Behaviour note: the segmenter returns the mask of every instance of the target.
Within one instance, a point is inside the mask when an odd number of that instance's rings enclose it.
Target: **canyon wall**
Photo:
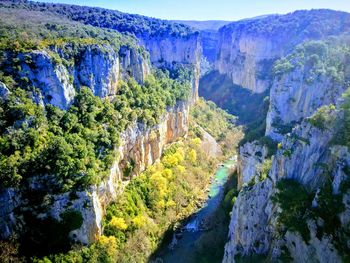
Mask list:
[[[83,221],[80,228],[71,232],[70,236],[74,240],[81,243],[86,244],[96,241],[102,233],[102,221],[107,205],[116,198],[123,191],[123,187],[132,177],[136,176],[160,158],[165,146],[187,135],[189,124],[189,113],[190,101],[184,102],[180,101],[173,107],[169,107],[157,125],[153,127],[148,127],[139,123],[135,123],[127,128],[127,130],[121,134],[121,143],[117,150],[117,156],[110,170],[109,176],[99,186],[91,186],[88,190],[79,192],[59,194],[50,195],[50,205],[44,204],[37,204],[34,206],[27,202],[25,195],[22,196],[20,189],[2,189],[0,195],[1,205],[0,222],[1,238],[7,239],[14,233],[21,232],[26,223],[22,219],[21,213],[25,213],[29,211],[33,214],[41,218],[46,218],[48,216],[61,221],[61,215],[66,211],[80,211]],[[34,177],[28,180],[28,188],[26,192],[33,193],[43,191],[51,192],[46,188],[51,176],[46,176],[42,177]]]
[[[311,11],[297,11],[293,13],[285,15],[274,15],[261,18],[252,19],[248,19],[232,23],[223,27],[219,31],[219,38],[218,57],[215,64],[215,68],[221,74],[229,76],[233,83],[242,87],[250,90],[255,93],[261,93],[270,88],[272,79],[270,73],[275,60],[289,53],[296,45],[308,40],[316,39],[321,39],[327,36],[348,32],[350,23],[350,14],[328,10],[313,10]]]
[[[346,83],[350,77],[348,73],[350,72],[348,55],[350,51],[345,39],[337,40],[333,39],[323,42],[309,42],[299,46],[293,53],[285,58],[278,61],[275,67],[276,72],[270,92],[270,105],[266,120],[266,135],[276,140],[281,140],[284,134],[290,131],[295,124],[300,122],[305,118],[310,116],[319,108],[324,105],[336,104],[337,100],[347,87]]]
[[[75,88],[79,88],[83,86],[89,87],[95,96],[104,97],[115,95],[117,90],[118,81],[131,76],[141,84],[150,72],[151,68],[149,60],[145,53],[139,51],[135,48],[122,46],[118,52],[108,45],[85,45],[74,47],[70,44],[68,44],[62,48],[39,50],[24,53],[20,53],[16,58],[19,59],[21,68],[20,74],[22,78],[28,78],[31,84],[38,88],[41,93],[39,97],[44,103],[48,103],[66,110],[73,100],[75,95]]]
[[[194,102],[198,97],[198,90],[200,74],[200,65],[202,53],[202,48],[199,33],[195,32],[186,36],[174,36],[170,35],[160,36],[138,35],[140,45],[145,47],[145,48],[149,53],[151,62],[155,67],[164,68],[171,70],[180,66],[188,67],[193,70],[192,83],[192,101]]]
[[[242,259],[254,260],[260,257],[270,261],[287,260],[294,262],[340,262],[345,261],[349,247],[347,232],[350,213],[348,202],[350,194],[347,184],[349,177],[347,169],[350,162],[346,139],[344,135],[348,129],[345,123],[349,113],[344,107],[348,102],[347,92],[349,77],[349,42],[341,37],[322,41],[311,41],[299,46],[291,54],[277,62],[270,92],[270,106],[266,121],[266,136],[275,141],[277,148],[266,178],[257,179],[261,165],[267,160],[266,148],[261,141],[248,142],[240,148],[238,171],[238,183],[241,189],[232,210],[230,229],[223,262],[236,262]],[[284,205],[304,191],[309,197],[307,205],[295,215],[290,211],[281,208],[282,204],[276,201],[276,195],[291,190],[288,200],[283,200]],[[291,180],[302,187],[298,190],[294,184],[292,189],[279,187],[287,180]],[[280,221],[290,216],[296,226]],[[305,226],[304,231],[300,230],[299,226]]]
[[[181,44],[181,39],[174,42],[170,39],[148,42],[148,47],[151,51],[151,56],[142,48],[123,46],[117,51],[108,45],[82,45],[74,46],[69,43],[60,48],[50,48],[21,53],[16,56],[22,69],[19,73],[21,78],[26,80],[39,89],[34,94],[33,100],[42,105],[49,103],[62,109],[68,109],[74,98],[77,88],[85,86],[91,89],[96,96],[103,97],[112,97],[116,94],[118,82],[131,77],[142,83],[151,70],[151,65],[171,69],[170,66],[187,67],[194,70],[193,82],[193,95],[188,101],[178,101],[174,107],[169,107],[156,126],[148,127],[140,123],[133,123],[121,136],[121,143],[118,149],[118,156],[111,168],[109,177],[97,186],[93,186],[85,191],[79,192],[50,195],[50,205],[44,204],[38,204],[33,207],[27,202],[26,197],[21,195],[21,190],[11,189],[3,189],[0,194],[0,199],[4,205],[1,207],[0,222],[1,238],[7,239],[14,233],[21,232],[26,225],[22,218],[21,213],[31,211],[32,215],[43,219],[49,217],[59,220],[65,211],[80,211],[83,220],[81,227],[71,232],[70,237],[79,243],[88,244],[96,240],[102,233],[102,221],[107,205],[117,197],[126,183],[160,158],[165,146],[187,135],[189,122],[189,107],[196,99],[198,90],[200,49],[196,36]],[[42,180],[50,181],[49,176],[40,178],[32,178],[28,184],[27,192],[48,191],[47,183]],[[1,84],[1,96],[6,96],[8,89]],[[160,60],[169,61],[169,67],[164,63],[156,62]]]
[[[318,233],[324,226],[320,218],[309,218],[304,223],[310,233],[310,239],[305,241],[299,232],[289,230],[285,231],[278,222],[280,209],[272,200],[272,196],[277,192],[276,185],[280,179],[293,179],[305,186],[314,193],[313,207],[317,207],[318,193],[325,182],[331,180],[333,194],[339,194],[341,182],[345,181],[347,177],[343,169],[350,163],[349,153],[346,147],[338,146],[330,146],[331,141],[337,133],[337,121],[330,122],[327,130],[321,130],[304,121],[301,125],[295,128],[292,133],[284,138],[282,142],[282,148],[277,151],[268,178],[264,181],[255,183],[255,185],[243,188],[238,197],[232,211],[229,235],[229,241],[226,245],[224,258],[223,262],[235,262],[240,258],[249,257],[253,255],[265,255],[272,260],[279,260],[287,250],[293,262],[302,262],[306,261],[317,262],[341,262],[341,251],[339,247],[335,247],[334,239],[326,234]],[[342,232],[348,223],[350,210],[347,202],[350,192],[346,192],[341,199],[345,207],[340,216],[342,225],[336,230]],[[338,111],[332,111],[332,117],[337,120],[337,114],[342,114]],[[324,171],[326,164],[329,168],[329,177],[325,176]]]

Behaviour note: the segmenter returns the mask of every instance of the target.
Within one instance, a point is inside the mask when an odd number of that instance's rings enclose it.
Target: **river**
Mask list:
[[[195,243],[201,236],[204,232],[208,231],[206,221],[210,218],[221,203],[224,196],[224,187],[229,177],[230,173],[236,165],[237,160],[237,156],[235,156],[218,166],[209,189],[208,198],[202,207],[194,214],[188,220],[179,230],[174,233],[171,241],[157,254],[158,262],[169,263],[190,263],[199,262],[196,254]]]

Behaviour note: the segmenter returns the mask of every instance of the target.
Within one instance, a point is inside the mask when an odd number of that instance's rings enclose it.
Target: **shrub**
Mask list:
[[[335,109],[334,105],[331,105],[327,106],[323,106],[318,109],[312,116],[308,118],[309,123],[315,127],[319,128],[319,129],[323,130],[327,128],[331,121],[335,119],[331,114],[331,112],[335,110]]]
[[[272,166],[273,158],[268,158],[270,159],[265,159],[264,161],[259,168],[259,179],[260,181],[264,181],[268,176],[269,173]]]
[[[301,184],[293,180],[289,179],[285,179],[277,182],[277,193],[272,197],[272,201],[277,204],[282,210],[278,216],[278,222],[286,227],[290,231],[298,232],[307,243],[310,238],[309,230],[307,224],[307,219],[310,218],[310,214],[309,207],[310,209],[313,197]]]
[[[116,217],[112,217],[112,218],[109,223],[111,227],[115,228],[119,230],[126,230],[128,227],[128,225],[126,224],[124,219],[122,218]]]

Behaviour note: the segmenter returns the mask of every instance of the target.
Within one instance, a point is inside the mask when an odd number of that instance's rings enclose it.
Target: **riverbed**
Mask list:
[[[195,252],[195,243],[205,231],[214,230],[209,228],[209,222],[207,222],[221,203],[224,196],[224,187],[232,171],[236,165],[237,157],[235,156],[219,165],[212,179],[212,181],[208,190],[208,197],[204,205],[183,224],[172,236],[172,240],[158,253],[157,258],[162,260],[156,262],[171,263],[191,263],[198,262],[198,258]]]

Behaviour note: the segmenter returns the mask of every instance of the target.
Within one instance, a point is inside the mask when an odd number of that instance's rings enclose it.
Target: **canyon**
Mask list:
[[[226,229],[225,246],[221,248],[223,256],[222,262],[347,262],[349,258],[349,238],[350,206],[349,177],[350,157],[348,140],[350,64],[350,13],[328,10],[297,11],[286,15],[272,15],[232,22],[208,22],[178,21],[166,21],[104,9],[13,0],[0,2],[0,7],[3,12],[2,27],[13,25],[4,17],[20,17],[24,14],[33,16],[31,23],[38,24],[34,17],[42,15],[73,32],[78,28],[84,28],[84,35],[106,35],[103,39],[87,37],[77,41],[70,35],[58,36],[54,43],[42,38],[34,48],[28,43],[17,49],[1,48],[0,101],[5,105],[19,89],[28,92],[30,101],[46,110],[53,106],[66,113],[75,107],[81,91],[86,88],[105,105],[112,102],[117,111],[134,111],[136,116],[126,115],[129,122],[118,134],[118,142],[113,144],[113,157],[106,176],[85,188],[55,192],[55,175],[46,173],[21,178],[19,185],[0,185],[0,237],[5,240],[16,234],[27,233],[31,223],[25,215],[29,213],[38,220],[48,219],[63,223],[65,213],[79,212],[82,222],[68,232],[71,244],[93,246],[102,240],[108,226],[109,207],[119,200],[127,187],[144,173],[160,164],[165,153],[173,151],[171,147],[177,143],[190,143],[195,133],[201,138],[200,148],[207,157],[217,162],[232,156],[224,156],[225,135],[218,136],[196,123],[193,110],[199,103],[199,97],[215,102],[222,110],[219,116],[225,116],[225,111],[237,117],[226,125],[236,134],[230,148],[238,151],[234,164],[235,170],[224,176],[238,180],[232,191],[221,192],[215,208],[220,208],[229,202],[229,224]],[[120,94],[122,85],[134,85],[147,94],[151,82],[161,90],[166,78],[180,86],[189,86],[189,96],[170,93],[175,103],[157,101],[165,108],[154,122],[147,123],[151,111],[147,102],[143,104],[129,94]],[[0,126],[4,135],[16,129],[35,125],[34,116],[14,121],[12,127]],[[117,109],[126,102],[118,103],[121,96],[134,101],[135,108]],[[44,29],[53,34],[55,26],[45,22]],[[50,200],[35,198],[43,192],[49,193]],[[123,220],[115,220],[120,231],[124,231]],[[241,140],[238,126],[244,127],[245,137]],[[96,151],[99,158],[105,147],[101,147]],[[166,71],[166,77],[160,77],[159,71]],[[148,112],[140,114],[143,106]],[[174,224],[166,227],[175,230]],[[28,109],[29,115],[36,116]],[[123,122],[120,118],[115,124]]]

